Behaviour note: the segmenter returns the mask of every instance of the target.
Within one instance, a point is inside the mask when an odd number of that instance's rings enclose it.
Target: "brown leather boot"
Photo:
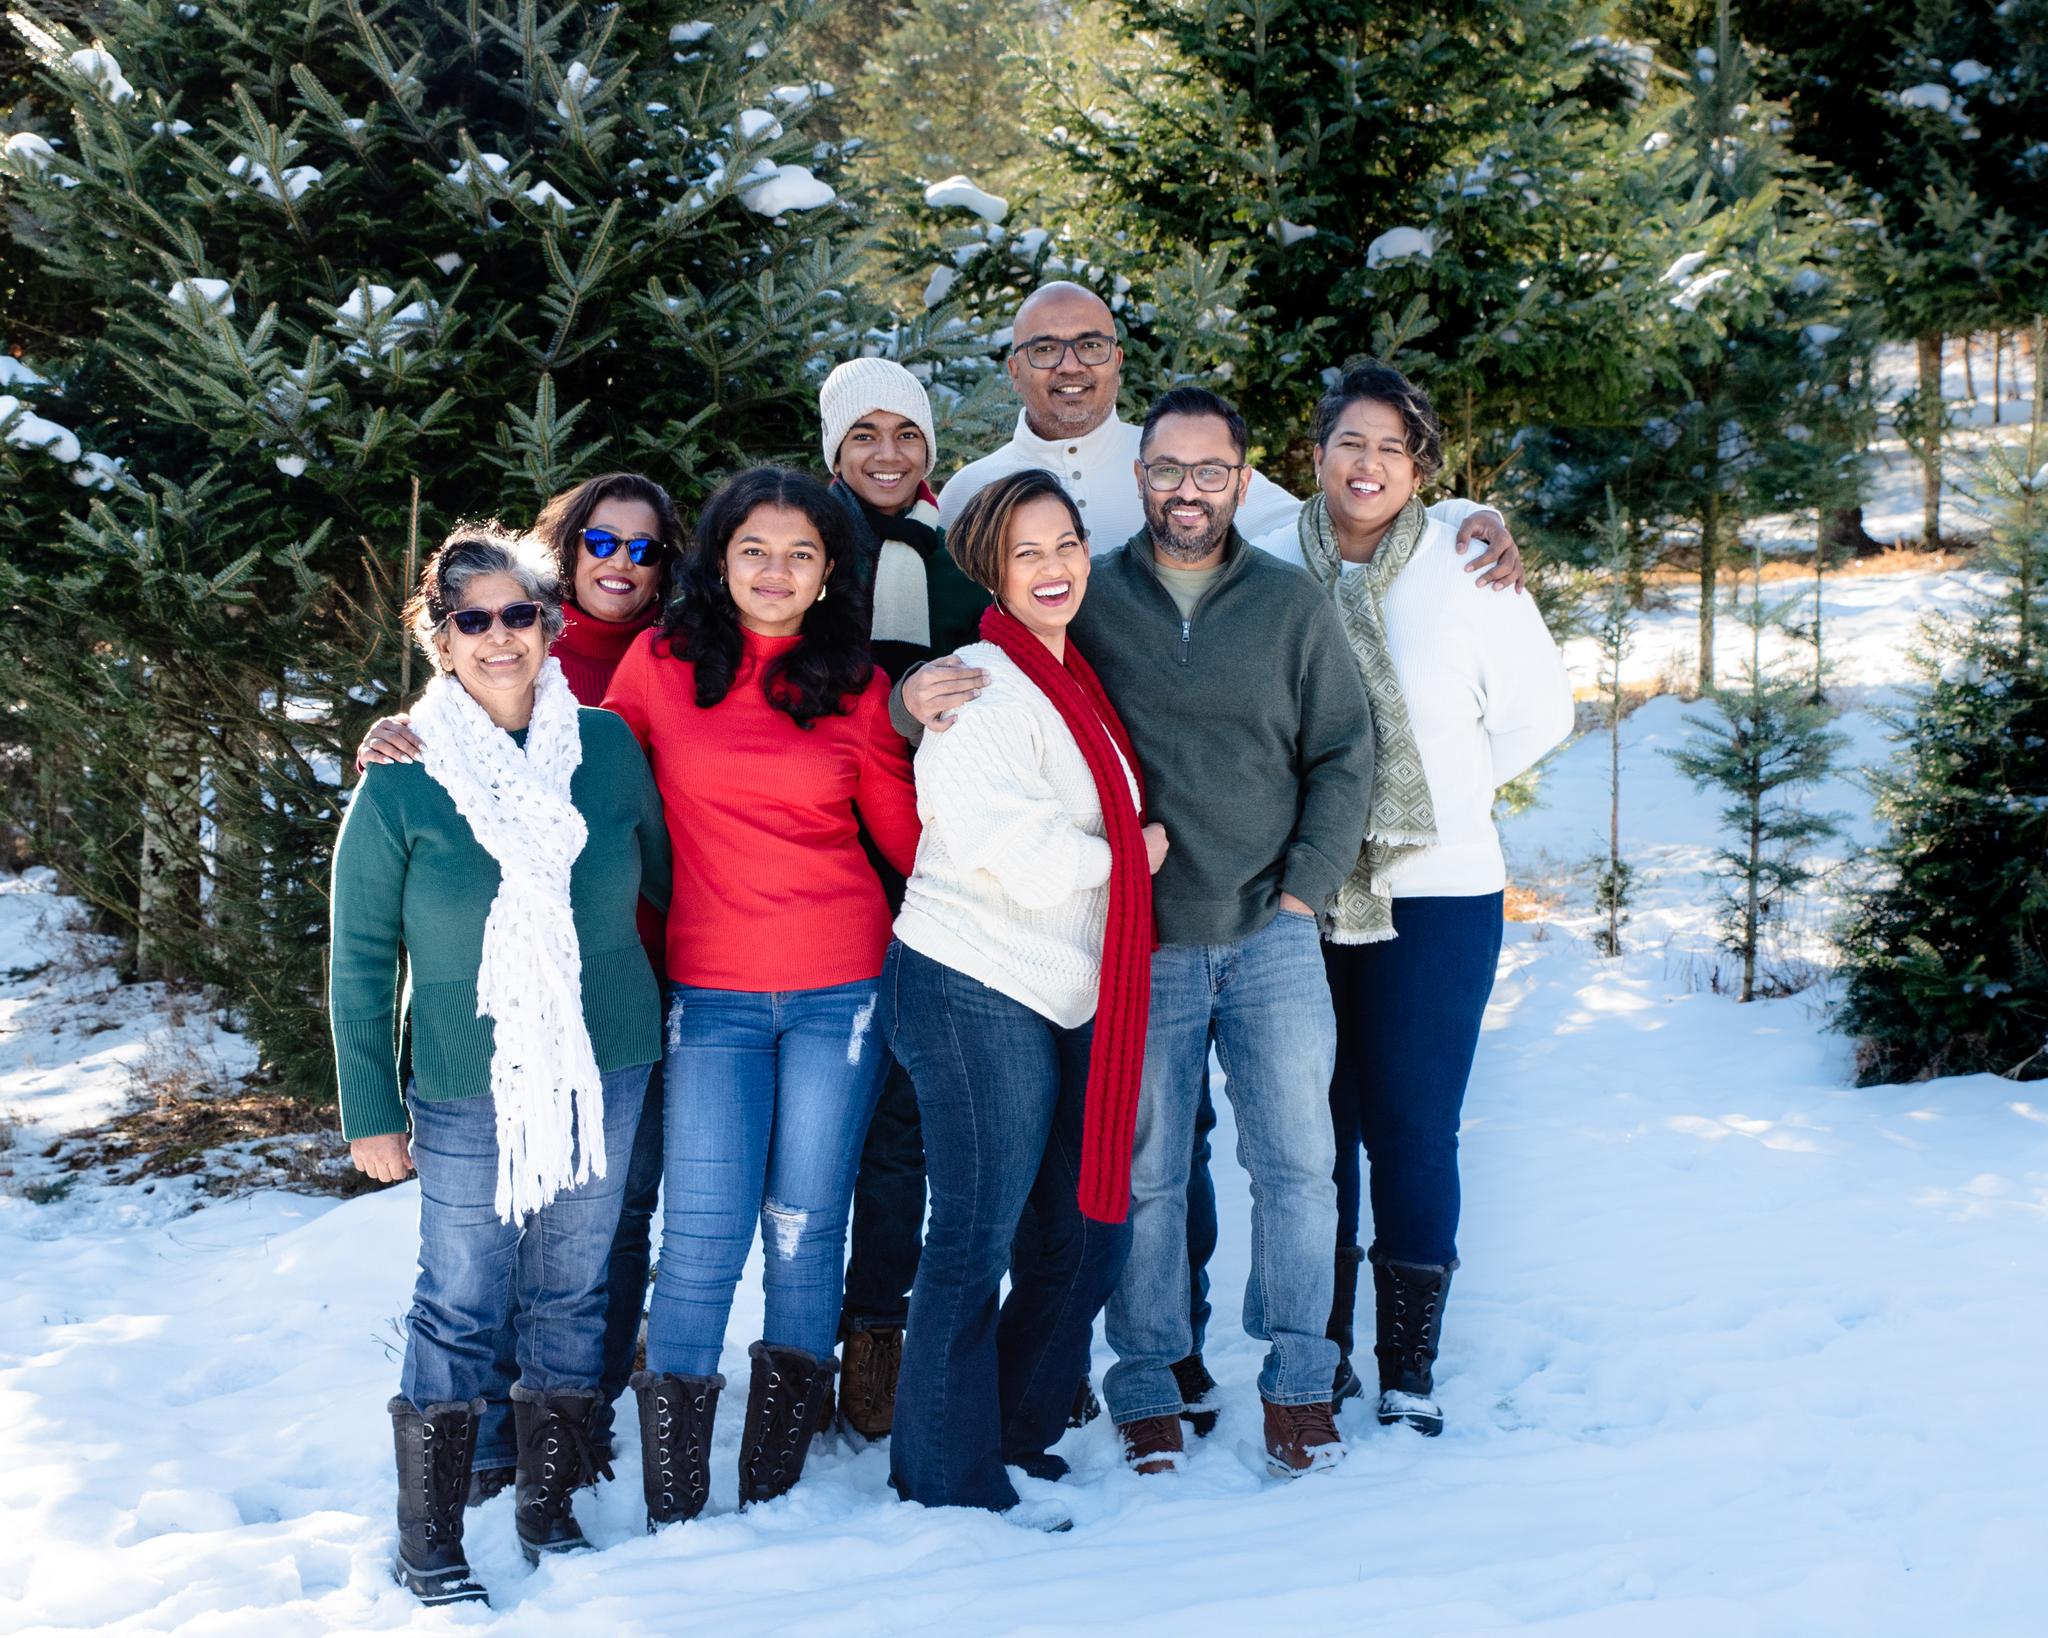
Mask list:
[[[839,1416],[843,1425],[862,1439],[870,1441],[888,1437],[892,1431],[898,1379],[902,1357],[904,1330],[900,1325],[851,1330],[844,1341],[839,1392]]]
[[[1118,1430],[1123,1442],[1126,1459],[1141,1475],[1156,1475],[1178,1471],[1185,1465],[1185,1459],[1180,1420],[1176,1414],[1142,1418],[1120,1425]]]
[[[1294,1478],[1331,1466],[1347,1453],[1334,1423],[1332,1403],[1328,1400],[1302,1405],[1278,1405],[1268,1401],[1263,1402],[1268,1467],[1278,1477]]]

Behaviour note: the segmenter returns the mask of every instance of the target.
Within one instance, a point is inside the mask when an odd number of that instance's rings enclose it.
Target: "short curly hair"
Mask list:
[[[423,565],[418,586],[402,612],[406,626],[436,672],[444,669],[435,639],[451,612],[462,607],[469,584],[483,576],[503,573],[516,579],[527,597],[541,605],[541,628],[548,644],[564,629],[562,582],[553,552],[538,537],[513,531],[494,520],[467,520],[453,528]]]
[[[1396,368],[1370,357],[1351,362],[1317,403],[1315,414],[1315,438],[1317,450],[1325,450],[1345,411],[1356,402],[1379,402],[1397,411],[1404,424],[1407,450],[1417,468],[1417,488],[1425,488],[1443,468],[1442,427],[1427,393]]]

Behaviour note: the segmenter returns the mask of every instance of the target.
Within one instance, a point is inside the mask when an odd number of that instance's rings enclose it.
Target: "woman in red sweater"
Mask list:
[[[568,595],[561,606],[565,625],[550,649],[579,705],[599,706],[628,647],[659,620],[682,544],[682,529],[674,503],[662,485],[637,472],[615,472],[594,477],[549,499],[531,530],[553,554]],[[655,1064],[628,1169],[624,1198],[609,1264],[600,1400],[591,1428],[600,1456],[609,1460],[615,1403],[629,1382],[646,1304],[652,1216],[658,1202],[663,1163],[661,1064]],[[472,1506],[498,1493],[513,1476],[515,1459],[510,1390],[516,1375],[515,1315],[500,1340],[498,1371],[483,1395],[486,1402],[473,1457]],[[418,760],[422,746],[402,714],[374,723],[358,754],[358,765]],[[663,918],[643,901],[639,931],[659,979],[662,971]]]
[[[910,873],[920,832],[908,750],[887,719],[887,681],[872,668],[861,566],[845,512],[813,478],[763,467],[734,477],[706,503],[664,626],[629,648],[603,704],[624,718],[647,753],[663,798],[678,879],[667,931],[664,1245],[649,1324],[648,1370],[637,1377],[649,1526],[694,1516],[708,1493],[707,1461],[727,1319],[758,1221],[765,1251],[763,1339],[755,1343],[740,1460],[741,1502],[768,1499],[792,1485],[827,1410],[841,1295],[844,1240],[854,1175],[886,1058],[872,1025],[891,921],[881,884],[860,843],[861,824],[897,871]]]

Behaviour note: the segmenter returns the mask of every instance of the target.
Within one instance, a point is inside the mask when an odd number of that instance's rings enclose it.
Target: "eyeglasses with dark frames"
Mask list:
[[[1234,475],[1244,469],[1245,463],[1228,464],[1208,462],[1191,465],[1167,461],[1140,462],[1149,490],[1158,493],[1169,493],[1179,490],[1188,476],[1192,475],[1197,490],[1206,493],[1220,493],[1228,487]]]
[[[1073,338],[1037,337],[1013,347],[1013,353],[1021,353],[1031,367],[1040,370],[1051,370],[1059,366],[1068,352],[1083,366],[1098,367],[1111,361],[1116,345],[1114,338],[1097,334],[1091,334]]]

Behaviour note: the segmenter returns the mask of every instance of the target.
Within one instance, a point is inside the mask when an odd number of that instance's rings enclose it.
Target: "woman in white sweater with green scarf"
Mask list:
[[[1441,469],[1441,430],[1426,395],[1396,369],[1369,361],[1349,368],[1318,404],[1315,463],[1320,491],[1304,504],[1298,524],[1256,543],[1305,569],[1333,593],[1368,689],[1376,747],[1375,785],[1359,860],[1326,921],[1324,953],[1339,1032],[1331,1101],[1338,1147],[1337,1283],[1329,1333],[1344,1351],[1336,1385],[1339,1400],[1361,1391],[1350,1361],[1360,1249],[1359,1146],[1369,1164],[1380,1422],[1441,1432],[1433,1375],[1460,1207],[1457,1138],[1461,1107],[1502,942],[1505,866],[1492,815],[1495,792],[1568,736],[1574,711],[1561,656],[1531,598],[1484,593],[1463,573],[1450,524],[1427,516],[1418,494]]]

